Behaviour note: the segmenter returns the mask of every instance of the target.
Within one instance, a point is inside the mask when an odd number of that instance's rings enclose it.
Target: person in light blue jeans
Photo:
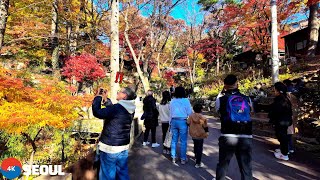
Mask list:
[[[124,151],[117,153],[106,153],[101,151],[100,154],[101,168],[100,166],[99,178],[100,180],[107,179],[114,179],[127,180],[129,179],[128,166],[128,150],[124,150]]]
[[[187,148],[187,143],[188,131],[187,120],[188,116],[192,113],[192,108],[189,99],[186,98],[186,93],[184,88],[182,87],[177,87],[175,90],[174,96],[175,98],[171,100],[170,104],[171,122],[171,130],[173,134],[172,138],[171,147],[171,151],[172,163],[176,163],[177,156],[176,149],[179,137],[180,135],[180,146],[181,164],[185,164],[187,161],[187,154],[186,156]]]

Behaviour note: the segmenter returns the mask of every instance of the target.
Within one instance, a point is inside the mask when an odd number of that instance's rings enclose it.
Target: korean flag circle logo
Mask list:
[[[0,170],[1,174],[8,179],[13,179],[19,177],[22,171],[22,165],[20,161],[14,158],[7,158],[2,162]]]

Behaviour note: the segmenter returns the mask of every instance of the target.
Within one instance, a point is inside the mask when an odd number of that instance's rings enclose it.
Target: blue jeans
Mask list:
[[[221,136],[219,139],[219,161],[217,165],[216,172],[216,179],[219,180],[224,180],[226,176],[230,160],[231,160],[234,154],[235,154],[237,160],[241,175],[241,180],[252,180],[252,162],[251,164],[252,158],[251,156],[252,152],[252,140],[251,138],[247,138],[227,137]]]
[[[128,165],[128,150],[126,150],[119,153],[107,153],[100,151],[100,160],[101,162],[99,174],[99,180],[113,180],[117,179],[124,180],[129,180]]]
[[[178,119],[180,120],[172,119],[171,124],[171,130],[173,134],[172,136],[171,149],[171,156],[172,158],[176,158],[176,148],[179,137],[180,135],[180,150],[181,160],[186,160],[187,158],[187,154],[186,156],[187,150],[187,143],[188,131],[188,127],[186,121],[187,120]]]

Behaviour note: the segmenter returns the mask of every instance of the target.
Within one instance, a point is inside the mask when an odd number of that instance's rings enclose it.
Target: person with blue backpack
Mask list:
[[[229,163],[235,153],[237,159],[241,175],[242,180],[252,180],[252,167],[251,163],[252,159],[252,129],[251,112],[253,112],[252,105],[250,98],[240,93],[238,89],[238,84],[236,75],[229,74],[224,80],[224,88],[223,92],[218,95],[216,102],[216,109],[220,115],[221,125],[221,134],[219,138],[219,159],[216,170],[216,179],[219,180],[225,179],[229,164]]]

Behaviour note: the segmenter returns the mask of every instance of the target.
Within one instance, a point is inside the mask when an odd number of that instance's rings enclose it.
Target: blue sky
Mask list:
[[[200,11],[201,8],[202,7],[197,4],[197,0],[185,0],[184,2],[180,3],[176,6],[174,8],[170,14],[170,15],[176,19],[181,19],[186,21],[186,23],[190,25],[191,21],[195,21],[196,24],[200,24],[201,23],[204,16],[204,12]],[[150,11],[148,11],[148,6],[146,6],[146,8],[141,11],[141,14],[144,16],[149,16]]]
[[[197,3],[197,0],[186,0],[186,2],[180,4],[174,8],[171,14],[171,16],[172,16],[177,19],[181,19],[185,20],[187,24],[190,24],[190,17],[194,17],[196,22],[196,24],[200,24],[202,21],[204,16],[204,12],[201,12],[201,5],[200,7]]]
[[[172,16],[176,19],[180,19],[185,20],[188,25],[190,25],[190,23],[194,23],[194,20],[197,25],[201,23],[205,14],[202,10],[201,12],[201,6],[197,4],[197,1],[199,0],[185,0],[185,2],[181,3],[174,8],[170,14]],[[297,22],[308,18],[307,17],[305,14],[296,14],[287,21],[286,22],[286,23],[290,23]],[[147,16],[148,13],[147,10],[141,13],[144,15]]]

